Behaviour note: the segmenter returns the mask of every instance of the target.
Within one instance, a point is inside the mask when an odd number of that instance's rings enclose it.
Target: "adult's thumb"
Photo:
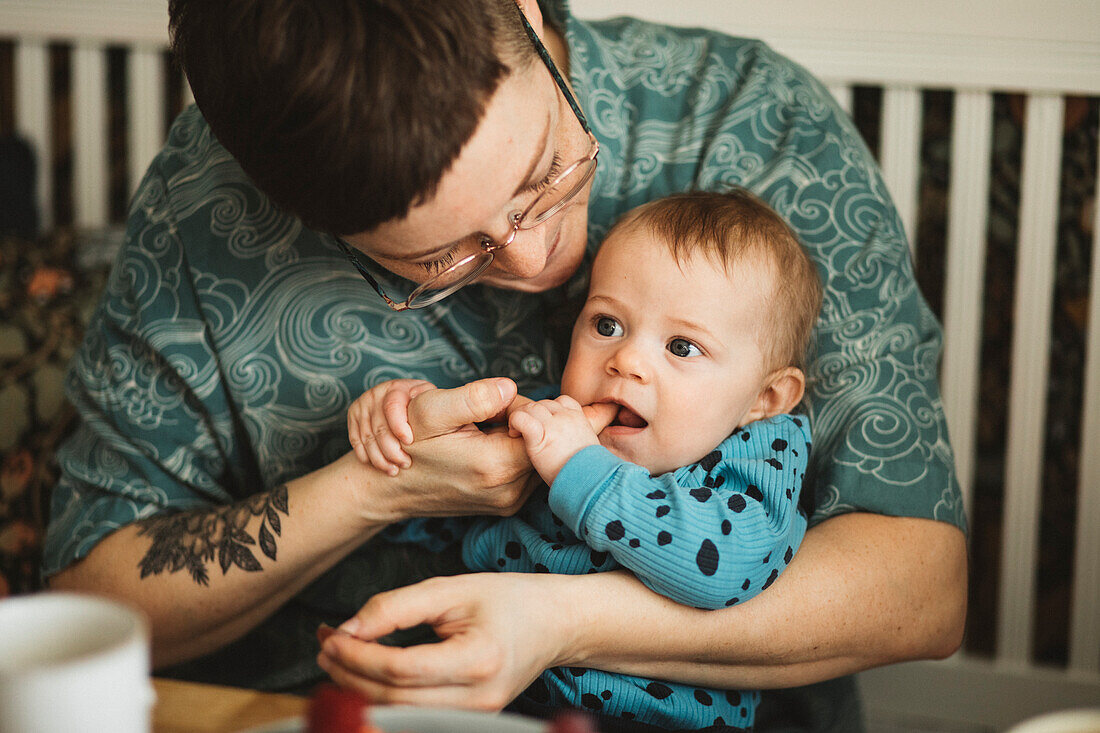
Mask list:
[[[469,424],[484,421],[501,413],[516,398],[517,386],[510,378],[489,378],[472,382],[458,388],[429,390],[413,398],[408,407],[409,422],[416,441],[453,432]]]

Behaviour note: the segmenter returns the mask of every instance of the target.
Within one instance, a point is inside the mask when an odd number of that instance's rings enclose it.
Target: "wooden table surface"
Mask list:
[[[153,682],[157,697],[153,712],[153,733],[236,733],[249,728],[284,719],[305,716],[308,699],[292,695],[264,693],[245,689],[202,684],[155,678]]]

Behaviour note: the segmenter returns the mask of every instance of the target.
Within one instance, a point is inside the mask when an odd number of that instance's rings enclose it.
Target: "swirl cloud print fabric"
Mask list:
[[[69,378],[68,389],[81,415],[81,426],[60,454],[63,476],[55,496],[45,561],[47,575],[75,561],[118,526],[159,512],[238,500],[332,461],[348,450],[344,414],[351,400],[380,380],[415,376],[449,388],[486,375],[511,376],[525,394],[558,382],[571,315],[563,316],[563,292],[527,295],[472,286],[423,311],[393,313],[361,280],[332,241],[274,209],[214,138],[195,107],[182,113],[134,199],[126,243]],[[602,147],[591,196],[589,242],[593,252],[617,216],[643,202],[692,187],[745,186],[761,196],[791,224],[816,260],[826,286],[806,409],[815,430],[815,451],[805,484],[817,504],[811,522],[856,510],[933,518],[963,526],[964,518],[936,382],[941,331],[917,289],[902,228],[874,162],[855,129],[817,80],[759,42],[626,20],[581,23],[559,2],[544,5],[546,17],[567,33],[573,87]],[[373,592],[436,571],[431,556],[409,558],[412,549],[375,542],[346,560],[226,653],[225,680],[269,688],[308,684],[315,676],[313,631],[319,619],[341,620]],[[406,296],[412,284],[378,270],[377,279],[395,299]],[[583,296],[583,271],[563,290]]]

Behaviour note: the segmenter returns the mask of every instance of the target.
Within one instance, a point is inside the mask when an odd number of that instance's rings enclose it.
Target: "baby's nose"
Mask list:
[[[627,343],[615,351],[607,365],[608,373],[627,379],[648,382],[650,376],[648,365],[641,352],[633,344]]]

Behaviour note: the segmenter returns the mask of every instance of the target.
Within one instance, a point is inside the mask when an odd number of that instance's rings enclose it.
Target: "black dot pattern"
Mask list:
[[[721,461],[722,455],[720,450],[714,450],[702,459],[700,460],[698,465],[705,472],[710,473],[718,464]]]
[[[685,605],[709,610],[743,603],[771,585],[794,556],[805,532],[806,518],[796,507],[810,447],[808,431],[796,425],[788,415],[741,428],[697,463],[656,478],[595,448],[601,462],[594,466],[572,459],[554,484],[554,494],[538,490],[514,518],[474,520],[463,542],[463,559],[471,570],[581,574],[626,567],[653,589]],[[656,680],[646,680],[579,668],[549,670],[524,694],[534,702],[550,697],[550,704],[583,709],[674,729],[751,726],[758,694],[744,691],[713,691]]]
[[[715,544],[709,539],[704,539],[700,545],[698,552],[696,554],[696,564],[702,574],[708,576],[714,575],[717,571],[720,559],[718,550]]]
[[[640,721],[662,728],[684,730],[742,731],[751,727],[753,714],[759,701],[759,692],[749,691],[704,689],[682,684],[607,673],[599,670],[587,670],[578,676],[573,668],[548,670],[522,693],[523,697],[540,705],[558,708],[579,708],[609,718]]]
[[[667,698],[672,694],[672,690],[668,685],[658,682],[651,682],[645,688],[647,693],[659,700],[663,700]]]
[[[762,589],[766,589],[768,587],[777,579],[779,572],[777,569],[772,569],[772,570],[767,578],[764,583]]]
[[[581,697],[581,704],[586,708],[596,711],[603,709],[603,700],[599,697],[590,693],[583,693]]]
[[[708,488],[704,486],[699,488],[692,489],[688,492],[697,502],[706,502],[712,495],[712,491]]]

